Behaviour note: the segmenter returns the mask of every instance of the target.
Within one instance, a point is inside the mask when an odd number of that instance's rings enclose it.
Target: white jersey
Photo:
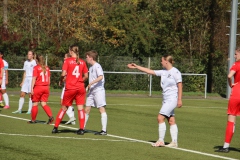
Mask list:
[[[174,67],[169,70],[154,70],[154,71],[156,75],[157,76],[161,76],[161,80],[160,84],[163,90],[163,96],[167,96],[178,93],[178,88],[177,83],[182,82],[182,77],[181,72],[176,68]]]
[[[26,73],[26,77],[32,77],[33,75],[33,67],[36,66],[36,61],[34,60],[30,61],[26,60],[24,63],[24,65],[23,69]]]
[[[98,88],[104,89],[104,81],[105,83],[104,77],[103,70],[100,64],[96,62],[94,65],[89,68],[89,84],[100,76],[103,76],[103,79],[102,80],[98,82],[93,84],[90,89],[90,90],[94,90]]]
[[[6,79],[6,70],[8,70],[9,65],[8,64],[3,58],[4,68],[3,79]]]

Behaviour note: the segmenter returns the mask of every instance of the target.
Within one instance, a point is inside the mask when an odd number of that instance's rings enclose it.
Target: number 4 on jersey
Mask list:
[[[76,77],[77,79],[80,75],[79,70],[79,66],[76,66],[73,71],[72,74],[73,75],[77,76]]]

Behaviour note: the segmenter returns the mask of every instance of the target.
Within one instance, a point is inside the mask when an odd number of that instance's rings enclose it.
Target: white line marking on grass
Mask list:
[[[212,157],[219,158],[227,160],[239,160],[237,159],[231,158],[217,155],[203,152],[187,149],[181,148],[175,148],[167,147],[169,148],[183,151],[193,153],[207,156]],[[107,136],[116,138],[123,139],[131,141],[143,143],[148,144],[152,144],[152,142],[150,142],[142,140],[135,139],[119,136],[108,134]],[[0,114],[0,116],[5,117],[16,119],[27,121],[29,121],[29,119],[27,119],[11,116]],[[67,128],[75,130],[79,130],[77,128],[71,127],[60,125],[59,125],[60,127]],[[53,125],[52,123],[51,125]]]
[[[103,141],[118,142],[134,142],[136,141],[121,140],[106,139],[102,139],[86,138],[71,137],[67,137],[51,136],[39,135],[35,135],[19,134],[14,134],[4,133],[0,133],[0,135],[14,136],[29,137],[33,137],[46,138],[50,138],[63,139],[67,139],[82,140],[86,140],[99,141]]]

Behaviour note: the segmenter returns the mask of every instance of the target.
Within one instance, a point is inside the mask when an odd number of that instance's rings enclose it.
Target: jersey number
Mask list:
[[[42,78],[42,82],[48,82],[48,75],[46,71],[45,76],[43,72],[41,72],[40,75]],[[45,78],[46,76],[46,80]]]
[[[77,79],[80,75],[79,70],[79,66],[76,66],[73,71],[72,74],[72,75],[76,76]]]

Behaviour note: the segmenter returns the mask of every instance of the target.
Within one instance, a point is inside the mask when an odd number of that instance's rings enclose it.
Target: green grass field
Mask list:
[[[183,107],[175,110],[177,123],[179,130],[179,149],[163,147],[152,148],[150,143],[158,139],[158,125],[156,119],[158,113],[161,105],[161,99],[159,98],[128,96],[124,97],[110,96],[107,97],[108,129],[108,136],[97,136],[92,133],[87,133],[83,136],[77,135],[73,132],[79,128],[78,121],[76,125],[64,125],[63,123],[59,129],[62,133],[56,134],[51,133],[53,126],[45,124],[27,124],[27,120],[30,120],[30,115],[22,114],[11,114],[17,109],[19,97],[18,95],[10,95],[10,104],[11,108],[7,110],[0,108],[0,159],[3,160],[42,159],[46,160],[65,159],[79,159],[83,160],[92,159],[121,160],[125,159],[134,160],[140,159],[147,160],[161,159],[168,160],[197,160],[220,159],[240,159],[240,123],[237,123],[235,133],[231,145],[231,150],[228,154],[214,153],[215,147],[223,146],[224,134],[225,135],[227,99],[183,99]],[[100,114],[96,108],[93,108],[90,115],[86,129],[92,131],[97,131],[101,130]],[[59,95],[50,95],[49,102],[55,117],[60,107],[59,102]],[[37,120],[46,122],[48,118],[40,106]],[[169,142],[171,141],[168,124],[165,141]],[[23,110],[27,112],[28,104],[28,98],[26,98]],[[65,123],[68,119],[66,114],[63,120]],[[74,116],[78,117],[76,111]]]

